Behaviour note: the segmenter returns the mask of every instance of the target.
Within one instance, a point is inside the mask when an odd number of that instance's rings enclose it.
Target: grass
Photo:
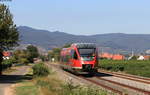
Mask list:
[[[56,79],[56,78],[55,74],[54,76],[52,76],[48,78],[40,78],[36,79],[36,86],[38,86],[39,87],[42,94],[45,95],[107,95],[108,93],[108,92],[95,87],[88,87],[77,85],[73,85],[72,82],[64,83],[61,81]]]
[[[16,71],[16,69],[11,67],[12,68],[8,68],[2,72],[5,74],[10,74],[12,72]]]
[[[77,85],[76,86],[71,83],[72,82],[65,83],[61,82],[63,81],[57,80],[55,75],[51,75],[53,76],[47,77],[37,78],[31,81],[21,83],[21,85],[17,87],[16,88],[16,95],[106,95],[109,93],[105,90],[102,90],[98,88],[94,87],[88,87]]]
[[[120,71],[130,74],[141,76],[146,77],[150,77],[150,61],[148,60],[142,60],[144,61],[140,60],[100,60],[99,67],[106,70],[115,71],[117,72]]]
[[[58,75],[59,76],[56,72],[54,73],[49,74],[49,76],[41,77],[34,77],[32,80],[21,82],[21,85],[17,86],[15,90],[16,90],[16,95],[107,95],[109,93],[109,95],[110,95],[110,93],[105,90],[99,89],[101,88],[93,87],[89,86],[89,87],[78,85],[73,85],[72,81],[67,82],[69,83],[64,83],[64,82],[58,79]],[[33,71],[31,70],[28,71],[30,72],[26,75],[30,75],[33,74]],[[111,95],[113,94],[111,92],[111,94]]]
[[[29,82],[25,82],[20,85],[21,86],[16,87],[16,95],[38,95],[39,93],[38,87],[33,84],[35,83]]]

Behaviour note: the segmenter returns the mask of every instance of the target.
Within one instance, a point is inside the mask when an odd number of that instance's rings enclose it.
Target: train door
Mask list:
[[[79,55],[78,57],[77,51],[72,49],[71,51],[72,59],[72,64],[73,62],[72,67],[75,68],[82,67],[78,65],[80,65]]]
[[[99,61],[98,48],[96,48],[96,59],[95,66],[94,66],[97,70],[98,67]]]

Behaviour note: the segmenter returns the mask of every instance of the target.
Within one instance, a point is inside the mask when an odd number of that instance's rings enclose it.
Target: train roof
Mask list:
[[[96,48],[96,44],[92,43],[73,43],[72,46],[74,46],[74,45],[78,48]]]

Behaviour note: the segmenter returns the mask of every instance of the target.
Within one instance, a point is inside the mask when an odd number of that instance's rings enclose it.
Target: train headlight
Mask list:
[[[85,60],[83,58],[83,57],[81,57],[81,61]]]
[[[81,64],[84,64],[83,60],[82,62],[81,60]]]
[[[84,64],[84,59],[85,58],[81,57],[81,64]]]

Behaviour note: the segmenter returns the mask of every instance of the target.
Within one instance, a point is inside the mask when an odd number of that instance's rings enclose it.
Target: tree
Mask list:
[[[60,56],[61,48],[54,48],[53,51],[55,60],[58,61],[60,60]]]
[[[28,56],[28,60],[31,62],[33,62],[33,59],[38,57],[39,55],[37,47],[33,46],[34,45],[29,45],[27,48]]]
[[[28,64],[29,63],[28,56],[29,56],[27,50],[16,50],[15,52],[14,50],[13,57],[14,61],[16,61],[18,63],[24,64]]]
[[[17,30],[16,26],[13,21],[13,17],[11,13],[10,12],[9,8],[5,5],[4,4],[0,4],[0,75],[2,72],[2,64],[1,64],[3,60],[2,56],[3,57],[2,51],[3,52],[5,50],[7,50],[14,46],[18,45],[19,35],[18,31]]]
[[[60,56],[61,48],[53,48],[52,51],[48,52],[48,55],[49,59],[55,58],[54,59],[56,60],[54,61],[59,61],[60,60]]]
[[[67,48],[71,46],[72,43],[66,43],[63,47],[63,48]]]
[[[138,56],[134,56],[130,59],[133,60],[137,60]]]

